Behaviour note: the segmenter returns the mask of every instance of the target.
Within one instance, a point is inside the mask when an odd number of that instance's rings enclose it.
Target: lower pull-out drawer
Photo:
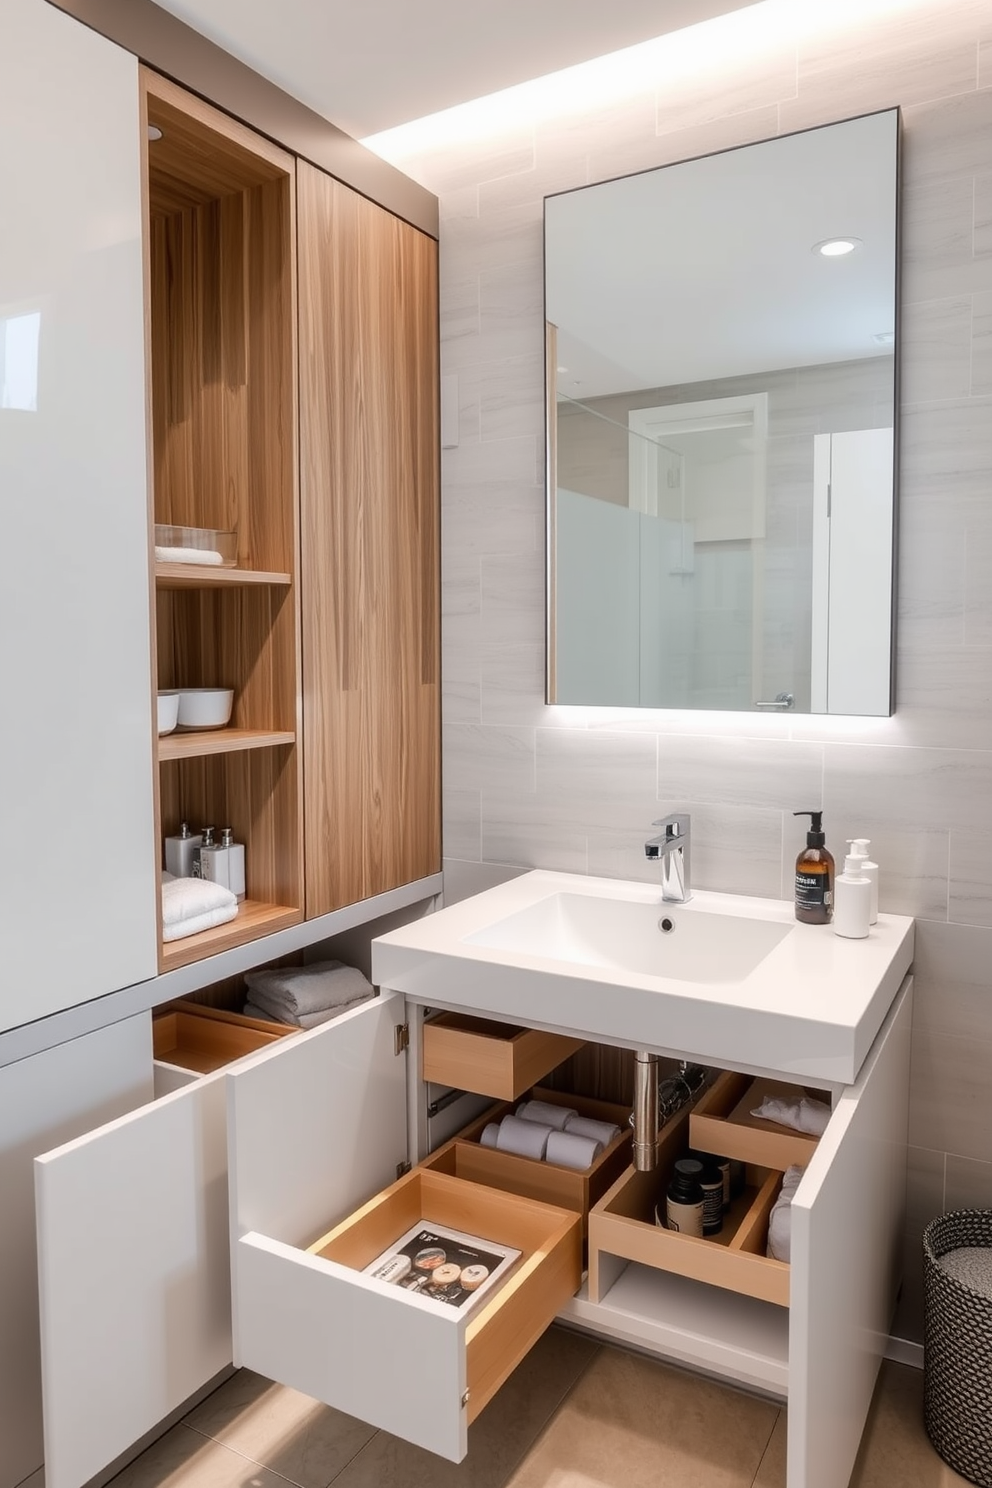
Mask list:
[[[584,1040],[564,1035],[519,1027],[468,1015],[444,1014],[423,1024],[423,1076],[426,1080],[502,1100],[515,1100],[583,1046]]]
[[[240,1333],[242,1356],[254,1366],[332,1405],[456,1462],[467,1451],[467,1429],[581,1283],[581,1221],[575,1214],[418,1167],[304,1251],[249,1233],[239,1241]],[[366,1275],[362,1270],[388,1250],[399,1237],[418,1225],[443,1234],[452,1230],[521,1252],[518,1261],[468,1312]]]

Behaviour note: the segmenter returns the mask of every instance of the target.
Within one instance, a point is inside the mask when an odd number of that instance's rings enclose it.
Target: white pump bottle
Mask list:
[[[835,934],[847,938],[864,938],[868,936],[871,904],[871,886],[869,878],[863,873],[859,856],[850,853],[845,860],[844,872],[835,879],[832,923]]]
[[[851,839],[848,844],[850,853],[860,859],[860,873],[869,878],[871,885],[871,901],[870,924],[876,924],[878,917],[878,883],[879,871],[878,864],[868,859],[868,851],[870,844],[870,839]]]

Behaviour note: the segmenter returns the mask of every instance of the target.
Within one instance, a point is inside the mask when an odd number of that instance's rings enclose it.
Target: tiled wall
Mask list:
[[[789,897],[802,828],[790,812],[822,804],[833,850],[853,834],[869,836],[882,873],[882,909],[918,916],[917,993],[911,1124],[911,1250],[924,1218],[946,1205],[992,1202],[992,17],[987,0],[823,1],[822,20],[772,1],[669,39],[653,84],[589,112],[519,112],[512,124],[401,161],[442,198],[443,372],[459,375],[460,445],[445,452],[443,474],[444,841],[448,858],[622,876],[646,876],[641,844],[654,817],[675,806],[693,813],[695,882],[703,887]],[[544,704],[544,591],[542,197],[546,192],[894,105],[904,109],[901,515],[896,716],[879,721],[547,708]],[[760,24],[772,4],[775,24]]]

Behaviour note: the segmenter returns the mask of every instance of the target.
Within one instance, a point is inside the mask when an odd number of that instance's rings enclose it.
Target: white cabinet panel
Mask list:
[[[36,1162],[47,1488],[78,1488],[231,1362],[230,1263],[224,1071],[217,1071],[43,1157]]]
[[[893,1311],[900,1270],[905,1195],[912,987],[911,980],[899,995],[854,1085],[842,1094],[792,1203],[788,1468],[788,1488],[846,1488],[855,1461]]]
[[[0,1069],[0,1488],[13,1488],[41,1465],[43,1450],[33,1159],[54,1145],[148,1101],[152,1092],[150,1017],[144,1013]]]
[[[7,784],[4,828],[17,847],[0,868],[0,935],[5,973],[0,986],[0,1029],[17,1025],[155,975],[156,945],[144,332],[137,60],[42,0],[4,0],[0,60],[0,191],[4,224],[0,239],[0,476],[4,570],[0,591],[0,678],[5,724],[0,743],[0,775]]]

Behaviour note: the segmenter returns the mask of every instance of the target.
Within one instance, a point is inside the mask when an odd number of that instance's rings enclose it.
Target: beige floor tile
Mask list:
[[[778,1415],[777,1406],[630,1354],[606,1348],[582,1377],[540,1440],[510,1480],[507,1488],[677,1488],[750,1488]]]
[[[469,1430],[469,1452],[461,1464],[454,1464],[380,1432],[334,1483],[334,1488],[501,1488],[573,1385],[599,1352],[597,1345],[589,1340],[553,1327],[545,1334]]]
[[[787,1436],[787,1414],[784,1410],[780,1412],[767,1447],[763,1456],[752,1488],[786,1488]]]
[[[185,1418],[186,1425],[209,1438],[213,1438],[303,1488],[324,1488],[352,1459],[372,1437],[375,1429],[293,1390],[274,1384],[248,1370],[242,1370]]]
[[[939,1458],[926,1437],[922,1419],[923,1371],[888,1362],[883,1362],[857,1463],[851,1481],[851,1488],[951,1488],[967,1483]]]
[[[176,1488],[235,1488],[286,1488],[280,1478],[234,1451],[180,1424],[161,1438],[112,1480],[108,1488]]]

